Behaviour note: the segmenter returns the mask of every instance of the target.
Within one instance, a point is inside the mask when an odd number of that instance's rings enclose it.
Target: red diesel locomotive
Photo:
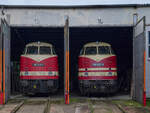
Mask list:
[[[20,63],[20,77],[21,89],[22,93],[26,94],[31,93],[46,93],[53,92],[57,91],[58,87],[58,81],[59,77],[58,70],[58,56],[57,56],[53,47],[51,44],[42,42],[34,42],[26,45],[24,52],[21,56]]]
[[[84,46],[80,53],[78,61],[78,72],[79,88],[81,92],[83,95],[95,92],[95,93],[99,92],[100,93],[113,93],[117,91],[117,71],[116,56],[113,51],[110,44],[102,42],[92,42],[84,45]]]

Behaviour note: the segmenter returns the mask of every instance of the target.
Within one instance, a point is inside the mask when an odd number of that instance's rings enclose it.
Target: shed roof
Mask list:
[[[0,5],[12,6],[25,7],[69,7],[86,6],[143,6],[143,5],[145,6],[150,4],[150,1],[148,0],[37,0],[39,1],[35,0],[30,0],[30,2],[27,1],[29,0],[0,0]]]

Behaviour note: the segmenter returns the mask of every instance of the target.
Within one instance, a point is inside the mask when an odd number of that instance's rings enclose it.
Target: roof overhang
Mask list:
[[[63,9],[67,8],[65,9],[69,8],[67,9],[72,8],[114,8],[129,7],[136,7],[134,8],[139,7],[150,7],[150,4],[115,4],[117,5],[111,4],[113,5],[109,4],[111,5],[0,5],[0,7],[9,8],[28,8],[32,9],[32,8],[36,9],[37,7],[37,9],[41,8],[45,9],[44,8],[48,9],[51,8],[49,9],[55,8],[53,9],[59,8],[57,9],[63,8]]]

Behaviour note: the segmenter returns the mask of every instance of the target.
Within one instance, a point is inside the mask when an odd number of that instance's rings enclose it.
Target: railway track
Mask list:
[[[46,101],[42,101],[42,102],[38,100],[39,101],[35,100],[37,101],[33,100],[35,101],[31,100],[33,101],[29,100],[31,101],[27,100],[24,100],[18,104],[18,106],[14,108],[11,112],[12,113],[50,113],[50,108],[51,102],[49,97]],[[115,112],[112,113],[127,113],[127,112],[123,110],[125,109],[122,109],[121,105],[115,104],[114,107],[116,106],[116,108],[112,108],[110,109],[115,109],[117,108],[118,110]],[[84,107],[82,105],[75,108],[75,113],[82,113],[84,111]],[[103,108],[102,112],[104,110],[105,112],[105,108],[107,112],[108,109],[109,108],[103,105],[108,103],[102,102],[99,106],[101,107],[100,109],[99,108],[97,108],[96,109],[99,109],[99,110],[102,108]],[[94,110],[95,108],[92,108],[94,109],[90,110],[92,113],[94,113],[95,110]],[[99,112],[100,113],[101,113],[101,111]],[[105,113],[104,111],[103,113]]]
[[[141,113],[150,113],[150,110],[141,106],[142,107],[130,106],[124,106],[124,104],[120,103],[116,103],[109,101],[90,101],[90,100],[83,102],[73,102],[69,104],[71,105],[65,105],[65,104],[58,101],[53,101],[53,99],[48,98],[44,100],[42,99],[38,99],[38,101],[36,97],[36,99],[29,99],[21,101],[16,100],[9,103],[3,106],[4,107],[0,109],[0,113],[134,113],[132,112]]]
[[[116,107],[123,113],[128,113],[120,106],[122,105],[115,104]]]
[[[49,113],[50,109],[50,99],[48,99],[44,110],[44,113]]]
[[[16,105],[18,106],[14,108],[11,112],[11,113],[15,113],[22,107],[25,102],[25,100],[24,100],[18,105]]]
[[[20,105],[19,103],[11,112],[12,113],[49,113],[50,105],[50,99],[47,99],[47,101],[33,101],[23,100],[21,103],[20,101]]]

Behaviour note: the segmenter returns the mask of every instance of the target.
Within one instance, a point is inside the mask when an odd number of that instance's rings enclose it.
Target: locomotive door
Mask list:
[[[6,103],[6,102],[8,99],[10,92],[10,28],[5,19],[1,19],[0,37],[0,104],[2,104]]]
[[[145,53],[146,55],[145,50],[145,39],[146,41],[145,36],[145,17],[142,18],[138,21],[135,23],[134,28],[133,46],[133,87],[134,85],[133,94],[133,99],[145,105],[146,103],[145,86]]]

